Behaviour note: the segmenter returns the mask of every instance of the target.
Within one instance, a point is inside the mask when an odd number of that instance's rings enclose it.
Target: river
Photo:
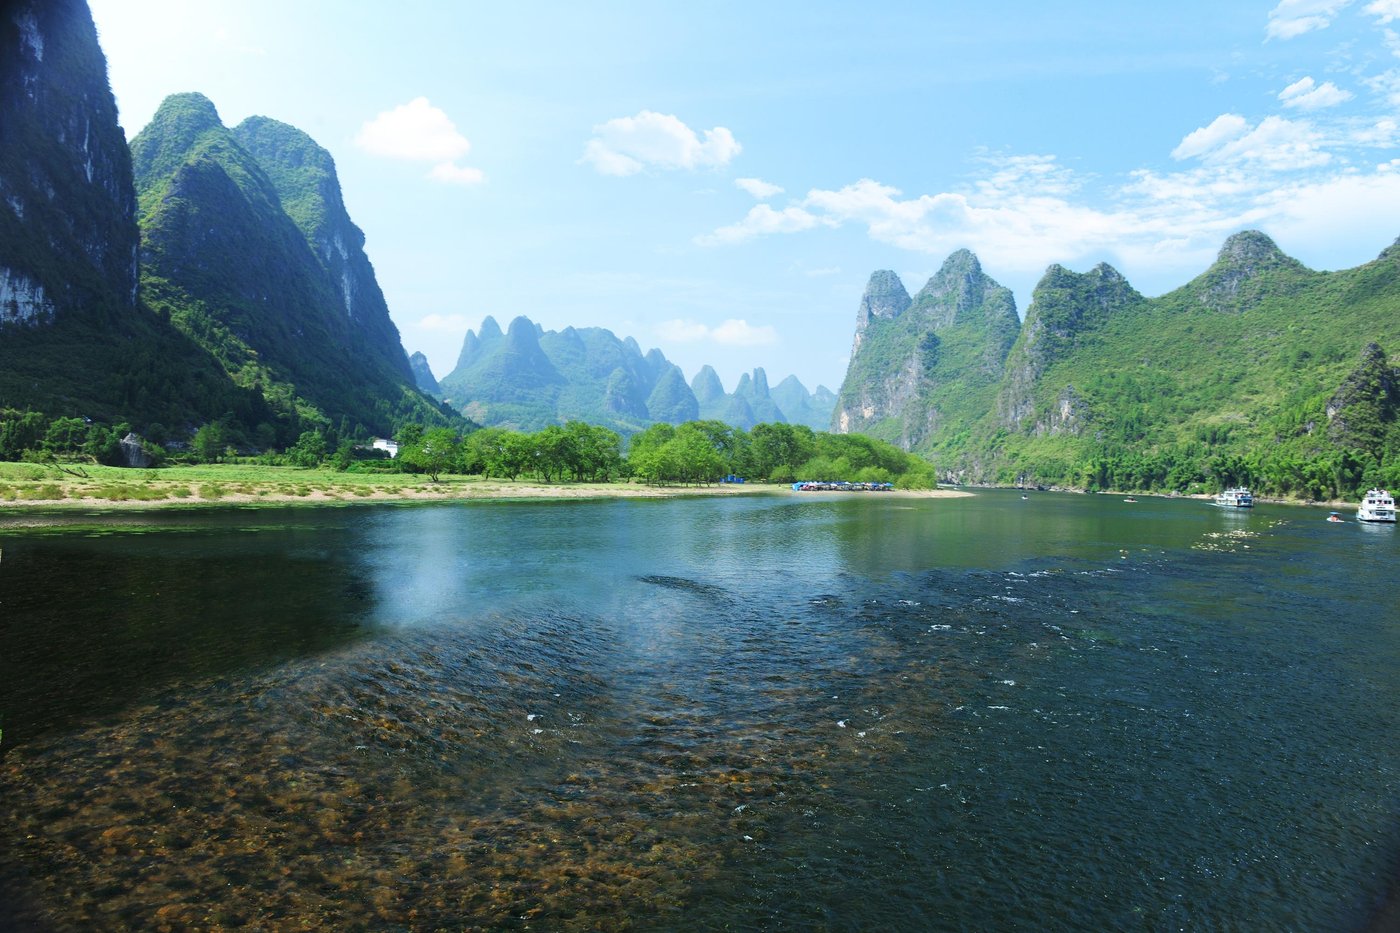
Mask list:
[[[103,513],[3,512],[0,529],[0,924],[19,929],[1070,930],[1378,930],[1400,857],[1400,615],[1395,592],[1396,529],[1325,522],[1322,510],[1265,504],[1236,514],[1193,500],[982,491],[961,500],[838,494]]]

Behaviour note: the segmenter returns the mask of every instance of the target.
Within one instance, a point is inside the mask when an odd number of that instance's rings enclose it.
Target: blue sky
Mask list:
[[[857,5],[829,3],[372,3],[365,0],[90,0],[125,129],[134,136],[170,92],[204,92],[229,126],[258,113],[301,127],[334,155],[345,195],[408,351],[423,350],[439,377],[452,368],[467,329],[523,314],[547,328],[602,326],[661,350],[690,376],[710,362],[728,389],[751,368],[840,388],[860,297],[871,271],[893,268],[913,294],[956,248],[972,248],[988,274],[1013,290],[1023,317],[1035,284],[1051,262],[1082,271],[1104,260],[1149,296],[1172,290],[1206,268],[1229,233],[1259,228],[1313,269],[1338,269],[1370,261],[1400,234],[1400,0],[1285,0],[1143,4],[998,2]]]

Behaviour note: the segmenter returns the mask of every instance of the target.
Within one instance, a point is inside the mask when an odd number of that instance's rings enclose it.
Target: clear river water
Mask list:
[[[338,930],[1381,930],[1400,920],[1400,611],[1396,596],[1396,529],[1324,522],[1325,510],[1271,505],[1231,514],[1202,501],[986,491],[959,500],[840,494],[105,513],[0,512],[0,927],[29,930],[333,929]]]

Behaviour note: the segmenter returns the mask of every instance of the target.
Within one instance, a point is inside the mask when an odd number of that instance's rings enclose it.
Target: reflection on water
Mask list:
[[[0,533],[6,647],[0,689],[7,752],[0,762],[0,878],[13,924],[65,928],[594,929],[1345,928],[1361,924],[1383,893],[1397,845],[1400,622],[1353,584],[1384,579],[1395,537],[1340,535],[1308,509],[1263,508],[1228,521],[1203,503],[990,494],[958,501],[741,499],[663,502],[521,503],[261,514],[257,529],[221,512],[147,534]]]

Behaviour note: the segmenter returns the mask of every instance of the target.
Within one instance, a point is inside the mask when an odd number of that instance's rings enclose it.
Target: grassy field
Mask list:
[[[665,496],[683,493],[760,491],[766,487],[721,486],[705,487],[660,487],[629,483],[564,483],[547,485],[534,480],[485,479],[478,476],[442,476],[436,484],[423,474],[367,474],[253,464],[212,464],[141,470],[91,465],[65,465],[65,470],[52,465],[0,461],[0,507],[34,505],[168,505],[237,504],[431,499],[536,497]]]

